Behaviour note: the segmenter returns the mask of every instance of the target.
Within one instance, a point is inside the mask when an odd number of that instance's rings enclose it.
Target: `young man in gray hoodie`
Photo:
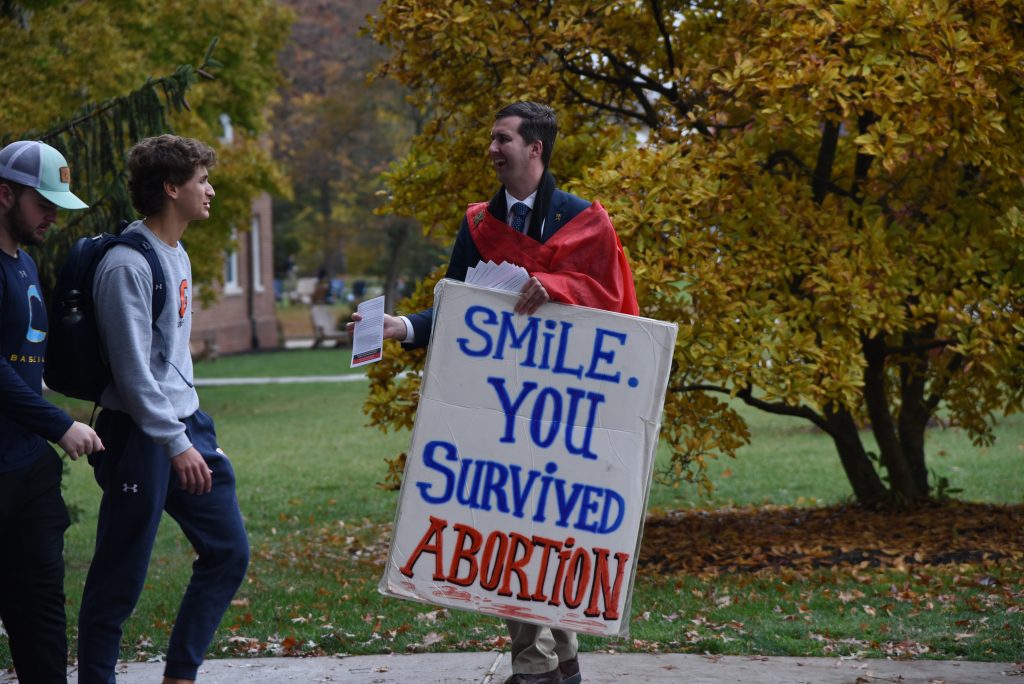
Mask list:
[[[102,411],[96,425],[107,451],[89,457],[96,479],[103,491],[93,560],[86,580],[79,620],[79,684],[113,684],[123,624],[132,612],[141,592],[162,512],[166,510],[179,525],[197,554],[190,582],[179,607],[166,656],[164,684],[193,681],[218,625],[243,579],[248,561],[248,543],[235,492],[235,477],[230,461],[218,445],[213,420],[199,409],[189,348],[193,290],[190,260],[179,241],[191,222],[208,218],[214,193],[208,174],[216,159],[213,150],[199,141],[167,135],[144,139],[130,151],[128,165],[132,203],[144,218],[125,229],[142,233],[161,261],[166,287],[155,290],[152,272],[144,256],[129,246],[116,246],[100,261],[93,286],[101,342],[114,378],[101,397]],[[159,319],[152,320],[153,296],[167,297]]]

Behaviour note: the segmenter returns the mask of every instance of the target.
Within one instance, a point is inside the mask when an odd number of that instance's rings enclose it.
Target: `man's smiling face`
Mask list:
[[[491,140],[488,151],[498,179],[515,196],[521,198],[516,192],[532,184],[533,176],[531,170],[535,159],[539,159],[541,142],[526,143],[518,131],[522,120],[518,115],[497,119],[491,129]],[[530,188],[527,195],[536,188]]]

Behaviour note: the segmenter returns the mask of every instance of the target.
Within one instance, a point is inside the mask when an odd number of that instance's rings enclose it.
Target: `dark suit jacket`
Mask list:
[[[546,172],[541,184],[531,217],[531,223],[543,220],[544,230],[541,243],[545,242],[566,224],[592,204],[574,195],[555,189],[553,177]],[[453,248],[445,278],[464,281],[469,267],[476,266],[481,256],[471,236],[467,220],[464,216]],[[415,332],[415,342],[403,346],[409,349],[426,346],[429,342],[433,317],[433,308],[407,316]],[[502,187],[489,202],[488,210],[496,219],[505,222],[507,216],[506,189]],[[547,200],[548,210],[542,214],[537,209]]]

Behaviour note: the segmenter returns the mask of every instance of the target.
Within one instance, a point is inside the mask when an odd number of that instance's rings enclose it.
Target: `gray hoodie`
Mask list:
[[[154,329],[152,323],[153,278],[148,261],[132,247],[121,245],[110,250],[97,268],[93,292],[101,342],[111,366],[113,382],[103,393],[100,403],[103,407],[128,413],[145,434],[164,447],[169,458],[179,454],[191,446],[181,419],[191,416],[199,407],[198,395],[192,385],[193,371],[189,343],[192,319],[192,289],[190,260],[180,243],[173,248],[160,240],[139,220],[125,230],[144,234],[156,251],[165,274],[167,300]]]

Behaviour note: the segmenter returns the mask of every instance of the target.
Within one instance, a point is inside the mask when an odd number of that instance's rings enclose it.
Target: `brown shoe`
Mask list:
[[[559,668],[546,673],[536,674],[517,673],[512,675],[504,684],[562,684],[563,680]]]
[[[573,658],[559,663],[559,671],[561,678],[561,684],[581,684],[582,678],[578,662],[578,658]]]

